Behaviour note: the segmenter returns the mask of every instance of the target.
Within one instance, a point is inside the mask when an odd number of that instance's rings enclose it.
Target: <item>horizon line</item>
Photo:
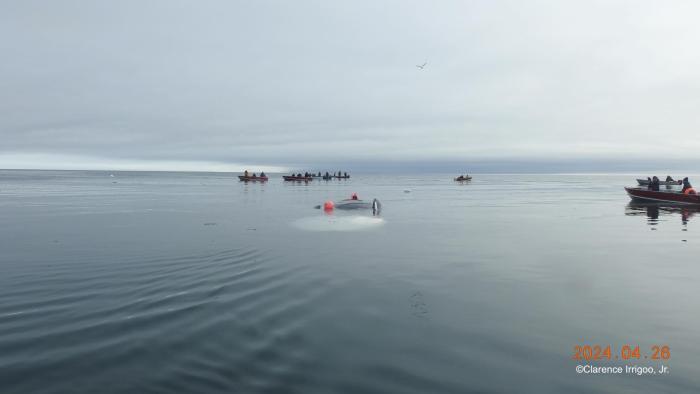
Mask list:
[[[237,174],[244,173],[244,171],[191,170],[160,170],[138,169],[63,169],[37,168],[0,168],[0,171],[34,171],[57,172],[77,172],[132,173],[136,172],[147,173],[199,173],[222,174]],[[469,172],[470,175],[559,175],[563,176],[568,175],[623,175],[636,176],[642,173],[648,174],[653,173],[662,174],[666,172],[659,170],[641,170],[638,172],[632,172],[625,170],[592,171],[591,170],[578,172],[566,171],[567,172],[555,171],[516,172],[508,171],[501,172],[487,171],[478,171]],[[681,172],[691,175],[700,175],[700,170],[670,170],[673,172]],[[445,171],[421,171],[420,174],[452,174],[455,172]],[[293,171],[268,171],[267,174],[285,174],[290,173]],[[353,173],[363,175],[377,175],[377,172],[366,172],[360,171]],[[387,174],[411,174],[411,172],[386,171]]]

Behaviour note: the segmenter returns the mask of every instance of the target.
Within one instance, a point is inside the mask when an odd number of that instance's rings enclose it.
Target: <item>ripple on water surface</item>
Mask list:
[[[183,257],[158,257],[120,261],[54,261],[46,270],[29,275],[20,268],[15,271],[0,291],[3,301],[0,310],[0,383],[11,392],[120,391],[138,389],[157,392],[196,392],[205,389],[239,389],[244,391],[288,386],[308,359],[301,330],[307,325],[309,305],[326,290],[302,264],[281,264],[265,252],[247,249],[237,249]],[[85,378],[65,380],[65,376],[76,377],[76,370]]]

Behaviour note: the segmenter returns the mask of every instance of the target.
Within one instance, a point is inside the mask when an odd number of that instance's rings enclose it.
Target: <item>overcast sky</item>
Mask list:
[[[700,144],[700,22],[699,1],[358,1],[0,1],[0,168],[133,168],[237,170],[249,164],[267,168],[334,163],[487,160],[621,160],[654,157],[695,158]],[[428,61],[423,70],[415,66]]]

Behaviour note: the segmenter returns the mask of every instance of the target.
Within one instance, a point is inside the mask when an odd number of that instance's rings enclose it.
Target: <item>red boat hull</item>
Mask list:
[[[286,181],[311,181],[314,179],[311,177],[305,177],[287,176],[283,176],[283,179]]]
[[[257,181],[264,182],[268,180],[268,177],[255,177],[247,176],[249,177],[243,176],[238,176],[240,181],[253,181],[253,182]]]
[[[678,204],[700,205],[700,195],[694,194],[687,195],[674,191],[656,191],[648,190],[645,188],[639,188],[625,187],[627,194],[633,199],[649,201],[668,202]]]

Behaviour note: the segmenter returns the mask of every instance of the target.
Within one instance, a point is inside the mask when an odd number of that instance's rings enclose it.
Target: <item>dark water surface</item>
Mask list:
[[[450,175],[357,177],[350,180],[286,185],[275,174],[268,184],[242,184],[228,174],[84,172],[0,171],[0,393],[136,392],[161,393],[496,393],[519,392],[555,393],[700,392],[700,239],[696,236],[700,218],[694,211],[631,205],[621,186],[635,181],[631,175],[477,175],[470,184],[454,183]],[[578,375],[572,347],[581,343],[640,344],[643,351],[655,344],[670,344],[669,376]],[[346,198],[352,192],[383,201],[383,210],[379,219],[363,212],[340,212],[330,216],[312,208],[326,200]],[[625,365],[620,361],[595,365]],[[629,364],[650,365],[643,359]]]

